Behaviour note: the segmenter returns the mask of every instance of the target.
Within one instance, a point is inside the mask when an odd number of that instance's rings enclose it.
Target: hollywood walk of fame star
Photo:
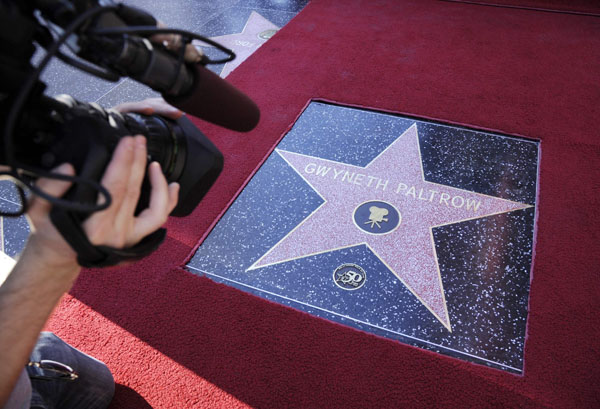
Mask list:
[[[236,68],[278,31],[280,28],[253,10],[241,33],[230,34],[221,36],[211,37],[211,39],[234,51],[237,57],[234,60],[225,64],[220,76],[224,78]],[[199,45],[204,43],[195,42],[193,44]]]
[[[281,150],[276,151],[325,201],[298,225],[255,262],[248,270],[359,245],[366,245],[386,266],[450,332],[451,327],[431,228],[435,227],[531,207],[525,204],[425,181],[418,138],[417,124],[414,124],[365,167],[356,166]],[[377,224],[387,223],[389,211],[397,208],[397,225],[378,233]],[[370,217],[367,209],[365,221],[373,220],[378,223],[358,224],[356,220],[357,211],[367,203],[371,212]]]

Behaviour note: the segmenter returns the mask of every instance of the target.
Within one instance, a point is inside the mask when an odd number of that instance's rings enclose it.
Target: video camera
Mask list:
[[[167,101],[182,110],[200,118],[235,131],[250,131],[258,123],[260,112],[252,100],[208,69],[205,65],[224,63],[236,58],[233,52],[211,40],[187,31],[157,27],[157,20],[145,11],[108,0],[0,0],[0,107],[1,141],[0,164],[9,166],[11,171],[3,172],[16,182],[21,199],[20,211],[0,215],[16,217],[26,212],[27,204],[24,188],[52,202],[51,220],[78,255],[78,262],[84,266],[112,266],[123,260],[140,258],[155,250],[165,237],[165,230],[161,228],[128,250],[91,245],[80,224],[92,213],[107,208],[111,201],[110,194],[99,182],[118,142],[123,136],[141,134],[146,135],[149,160],[159,162],[168,182],[178,182],[180,186],[179,202],[171,215],[180,217],[190,214],[215,181],[223,166],[223,155],[185,116],[175,121],[156,115],[126,114],[104,109],[96,104],[77,101],[69,96],[50,97],[43,94],[46,87],[39,76],[52,58],[57,57],[66,63],[100,78],[112,81],[128,76],[160,92]],[[212,60],[204,56],[198,65],[184,61],[185,48],[194,39],[198,39],[227,54],[225,58]],[[35,180],[40,177],[68,180],[74,184],[63,198],[52,197],[35,186]],[[181,45],[176,51],[149,40],[152,35],[168,33],[181,36]],[[54,173],[50,170],[65,162],[73,163],[77,176],[67,176]],[[148,207],[150,188],[146,175],[137,209]],[[35,68],[31,62],[36,49],[34,43],[44,48],[47,53]],[[64,54],[60,47],[67,44],[74,55]]]

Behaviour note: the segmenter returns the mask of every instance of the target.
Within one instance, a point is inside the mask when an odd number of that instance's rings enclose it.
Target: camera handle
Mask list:
[[[68,161],[73,164],[77,172],[82,178],[100,181],[106,167],[112,156],[112,152],[120,138],[115,130],[109,125],[108,121],[92,116],[77,116],[64,122],[59,132],[64,136],[63,141],[65,145],[54,146],[54,148],[61,151],[64,156],[58,162]],[[53,206],[50,215],[50,219],[66,241],[78,255],[78,263],[84,267],[102,267],[115,265],[126,260],[133,261],[141,259],[156,250],[166,237],[166,229],[160,229],[147,236],[135,246],[124,249],[119,249],[107,246],[94,246],[89,240],[82,226],[83,222],[92,212],[68,210],[62,207]],[[98,191],[89,185],[75,183],[65,196],[69,201],[89,205],[97,203]],[[72,149],[79,144],[80,149]],[[87,153],[82,151],[87,147]],[[66,148],[71,145],[71,149]]]
[[[124,261],[133,261],[138,260],[148,255],[157,249],[164,240],[166,236],[166,229],[162,228],[147,236],[135,246],[124,249],[119,249],[107,246],[96,246],[91,244],[87,236],[82,227],[81,221],[77,214],[60,208],[54,207],[51,212],[51,220],[63,237],[78,255],[77,259],[79,264],[84,267],[101,267],[112,266]]]

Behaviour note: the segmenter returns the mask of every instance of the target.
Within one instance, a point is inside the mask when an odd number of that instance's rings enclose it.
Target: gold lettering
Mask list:
[[[377,181],[376,189],[377,189],[381,186],[382,186],[382,190],[386,190],[389,180],[385,180],[385,182],[384,183],[382,179],[379,179],[378,183]]]
[[[477,212],[481,204],[481,201],[477,201],[476,205],[475,202],[475,200],[471,199],[467,199],[466,202],[467,206],[466,206],[469,211],[472,207],[474,212]]]
[[[343,170],[339,170],[338,172],[338,170],[334,168],[334,180],[337,179],[337,178],[339,175],[340,174],[344,171]]]
[[[350,173],[349,171],[346,171],[343,176],[342,178],[342,182],[346,180],[346,178],[348,182],[351,183],[353,182],[353,178],[354,178],[355,174],[354,172]]]
[[[407,196],[410,195],[415,199],[416,199],[416,190],[414,186],[411,186],[407,192],[406,194]]]
[[[316,164],[312,163],[308,163],[305,168],[305,172],[309,174],[314,173],[316,166]]]
[[[317,170],[316,171],[316,175],[322,176],[326,176],[329,171],[331,168],[324,166],[318,166]]]
[[[449,206],[448,199],[450,199],[450,195],[446,193],[441,193],[440,198],[440,205],[443,201],[446,205],[447,206]]]
[[[396,188],[396,193],[400,193],[401,190],[405,190],[409,187],[407,185],[403,183],[399,183],[397,189]]]
[[[432,202],[436,192],[437,194],[438,192],[434,190],[430,190],[431,194],[429,201]]]
[[[354,184],[359,185],[363,184],[361,182],[361,181],[365,176],[364,174],[357,174],[354,181]]]
[[[461,208],[463,205],[464,207],[464,198],[461,196],[454,196],[451,201],[452,205],[456,208]],[[459,199],[459,201],[456,201],[456,199]],[[458,204],[459,203],[461,204]]]
[[[419,191],[418,199],[420,200],[424,200],[426,201],[428,200],[427,197],[422,197],[423,192],[423,188],[422,187]]]
[[[379,179],[376,177],[371,176],[367,177],[369,178],[367,185],[367,187],[370,187],[373,181]]]

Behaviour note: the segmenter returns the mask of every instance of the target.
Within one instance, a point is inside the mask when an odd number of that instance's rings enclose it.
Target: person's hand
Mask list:
[[[151,41],[162,44],[166,49],[176,52],[180,50],[183,44],[181,36],[176,34],[156,34],[151,37]],[[203,55],[202,52],[195,47],[190,43],[186,45],[184,57],[185,61],[191,63],[199,63],[202,59]],[[165,24],[159,21],[157,25],[158,28],[168,28]]]
[[[148,167],[148,171],[151,187],[149,206],[136,216],[134,214],[139,200],[142,182],[146,171],[147,153],[145,136],[139,136],[122,138],[115,151],[100,183],[108,189],[112,197],[112,202],[108,209],[95,213],[84,222],[84,229],[93,245],[104,245],[116,248],[126,248],[135,245],[145,237],[162,226],[177,203],[179,186],[176,182],[168,184],[160,166],[157,162],[152,162]]]
[[[164,224],[168,216],[177,204],[179,186],[176,182],[168,185],[158,163],[152,163],[148,168],[151,190],[149,206],[138,215],[134,214],[140,195],[141,184],[146,170],[147,154],[145,137],[139,135],[135,137],[123,137],[117,146],[101,181],[111,194],[112,202],[109,208],[92,214],[82,225],[92,244],[121,248],[131,247]],[[32,231],[26,250],[32,251],[39,258],[43,260],[43,264],[48,270],[62,272],[76,276],[79,270],[75,253],[65,241],[49,219],[50,203],[35,195],[31,200],[28,216],[32,223]],[[70,187],[70,183],[51,179],[40,179],[37,183],[42,190],[56,197],[62,196]],[[58,173],[73,175],[75,171],[71,165],[65,164],[54,170]]]
[[[172,119],[177,119],[184,115],[182,111],[170,105],[162,98],[149,98],[142,101],[134,102],[127,102],[118,105],[112,108],[122,113],[135,112],[147,115],[160,115]]]

